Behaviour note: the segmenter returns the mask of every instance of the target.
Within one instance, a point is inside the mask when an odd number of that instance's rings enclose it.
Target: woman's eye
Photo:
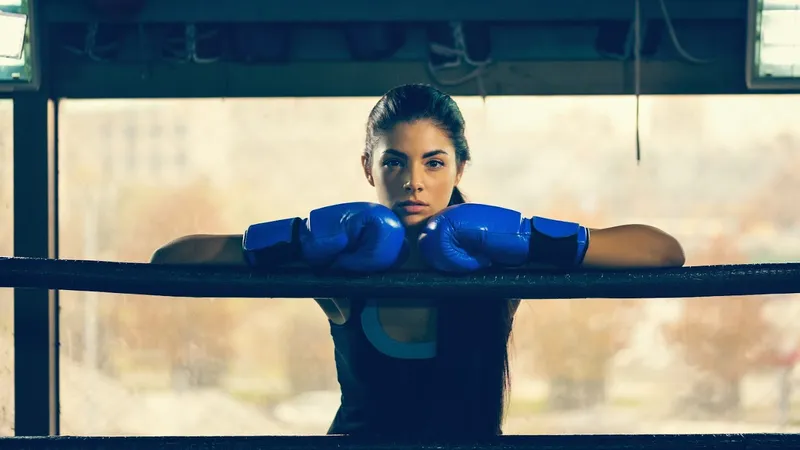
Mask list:
[[[440,161],[436,160],[432,160],[428,162],[428,164],[429,166],[435,168],[443,167],[444,165],[444,163]]]
[[[398,167],[401,165],[401,161],[394,159],[390,159],[384,161],[383,165],[387,167]]]

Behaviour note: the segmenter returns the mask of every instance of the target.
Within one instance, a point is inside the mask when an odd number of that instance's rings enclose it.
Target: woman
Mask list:
[[[343,401],[328,433],[332,434],[487,437],[500,434],[508,386],[508,343],[517,300],[441,301],[426,299],[399,299],[375,301],[357,298],[315,299],[329,319]],[[407,245],[401,264],[406,268],[421,269],[427,261],[416,244],[421,234],[432,233],[430,223],[458,208],[465,200],[458,188],[470,152],[465,136],[465,122],[455,102],[447,95],[427,85],[404,85],[389,91],[378,101],[368,118],[366,145],[361,160],[366,180],[375,188],[379,204],[385,207],[376,220],[391,233],[392,216],[399,218]],[[580,265],[597,267],[676,267],[685,263],[681,246],[674,238],[654,228],[641,225],[629,225],[591,231],[591,239],[580,251]],[[153,263],[180,263],[247,264],[241,236],[203,236],[184,237],[156,251]],[[311,213],[316,227],[340,224],[341,204]],[[371,248],[367,262],[378,259]],[[363,213],[364,204],[357,204],[357,216]],[[477,219],[482,220],[496,211],[490,210]],[[297,221],[291,223],[296,236],[298,225]],[[451,213],[448,225],[457,222]],[[324,223],[332,211],[334,220]]]

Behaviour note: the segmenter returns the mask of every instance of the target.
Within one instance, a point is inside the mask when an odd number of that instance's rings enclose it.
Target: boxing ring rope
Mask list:
[[[652,298],[782,294],[800,292],[800,263],[687,267],[672,269],[558,272],[527,269],[500,270],[473,275],[455,276],[415,272],[400,272],[359,276],[329,273],[315,273],[309,269],[284,268],[267,271],[253,271],[245,267],[209,265],[205,266],[184,266],[76,260],[60,260],[11,257],[0,259],[0,287],[53,289],[165,296],[231,298],[299,298],[349,296],[388,297],[404,296],[548,299],[563,298]],[[578,450],[591,449],[614,450],[720,449],[741,450],[800,448],[800,434],[738,434],[734,435],[585,435],[563,436],[504,436],[484,442],[452,441],[428,442],[367,439],[341,436],[169,437],[0,437],[0,449],[71,450],[207,449],[354,450],[400,450],[423,449],[450,450],[473,449],[510,450]]]
[[[436,442],[369,440],[338,436],[181,437],[74,437],[12,438],[0,439],[0,450],[13,449],[40,450],[133,450],[151,449],[162,450],[248,450],[265,449],[288,450],[459,450],[475,449],[496,450],[691,450],[786,450],[800,448],[800,435],[780,434],[749,434],[743,435],[578,435],[552,436],[504,436],[485,442],[445,441]]]
[[[500,270],[473,275],[455,276],[415,272],[397,272],[374,275],[355,276],[346,274],[316,273],[304,268],[283,268],[260,272],[238,266],[198,265],[186,266],[75,260],[62,260],[12,257],[0,259],[0,287],[34,288],[182,297],[233,298],[325,298],[357,295],[378,298],[410,296],[440,297],[449,295],[494,298],[551,299],[588,298],[664,298],[800,293],[800,263],[704,266],[667,269],[559,272],[528,269]]]

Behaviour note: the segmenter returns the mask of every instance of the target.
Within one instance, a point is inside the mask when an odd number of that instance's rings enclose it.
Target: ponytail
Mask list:
[[[502,424],[509,385],[508,345],[513,321],[513,312],[510,301],[506,299],[471,298],[467,296],[458,300],[451,298],[441,299],[438,304],[437,353],[431,396],[434,404],[430,411],[429,429],[419,432],[432,434],[439,437],[483,439],[502,434]],[[456,186],[452,193],[449,206],[466,203],[466,198]]]
[[[459,189],[458,187],[454,187],[448,206],[459,204],[467,203],[467,201],[465,197]]]

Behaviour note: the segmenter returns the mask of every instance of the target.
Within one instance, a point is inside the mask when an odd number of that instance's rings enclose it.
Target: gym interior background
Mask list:
[[[642,221],[671,231],[685,246],[689,265],[791,261],[800,260],[800,215],[792,198],[800,188],[800,99],[791,83],[755,90],[749,21],[752,6],[770,2],[738,0],[545,0],[479,2],[407,1],[377,6],[364,0],[295,2],[148,0],[0,0],[0,11],[30,12],[36,38],[25,52],[38,88],[0,92],[0,255],[145,262],[156,247],[185,233],[239,233],[250,223],[301,214],[321,204],[372,198],[358,165],[367,113],[382,92],[402,82],[433,82],[455,95],[466,117],[474,160],[462,184],[469,199],[599,226]],[[0,435],[137,435],[324,434],[339,401],[326,320],[310,300],[202,299],[0,289]],[[508,434],[797,432],[800,428],[800,375],[792,370],[800,354],[800,297],[784,295],[690,299],[534,301],[523,304],[515,330],[512,367],[513,389],[506,430]],[[794,13],[794,68],[800,65],[800,1],[775,1]]]

